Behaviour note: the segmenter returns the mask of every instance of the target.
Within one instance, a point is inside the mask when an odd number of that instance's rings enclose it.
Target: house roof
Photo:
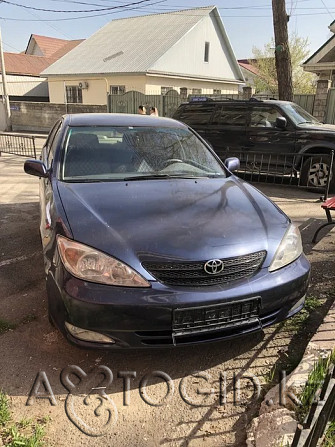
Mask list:
[[[29,48],[34,40],[43,54],[44,57],[54,57],[57,59],[61,57],[80,43],[82,40],[70,40],[61,39],[33,34],[30,37],[25,53],[29,55]],[[67,48],[67,50],[64,49]]]
[[[244,59],[242,59],[237,61],[240,66],[241,67],[249,71],[253,74],[259,76],[259,72],[257,68],[249,62],[252,60]]]
[[[19,75],[38,76],[44,70],[78,45],[83,40],[73,40],[69,41],[60,39],[56,39],[43,36],[31,35],[31,37],[27,47],[28,49],[33,37],[40,47],[40,44],[47,55],[41,56],[26,54],[25,52],[17,53],[5,52],[4,55],[6,73],[11,74]]]
[[[301,65],[305,66],[315,64],[322,61],[326,55],[328,51],[331,51],[335,46],[335,35],[333,35],[315,52]]]
[[[4,55],[5,65],[6,69],[6,73],[11,74],[16,74],[37,76],[57,59],[18,53],[13,53],[5,52]]]
[[[113,20],[44,71],[42,75],[73,75],[121,73],[147,73],[157,60],[161,57],[187,33],[212,12],[217,16],[217,22],[221,22],[221,32],[224,37],[227,49],[237,74],[241,74],[216,8],[212,6],[200,8]]]

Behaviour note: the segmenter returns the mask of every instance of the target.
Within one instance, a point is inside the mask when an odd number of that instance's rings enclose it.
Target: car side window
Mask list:
[[[57,141],[57,137],[60,131],[61,127],[61,123],[59,122],[58,122],[53,129],[48,142],[47,149],[47,167],[50,168],[51,166],[54,155],[55,146]]]
[[[178,119],[183,122],[191,126],[196,125],[205,125],[209,123],[213,110],[213,106],[210,106],[201,104],[197,104],[189,107],[186,107],[182,110]]]
[[[217,109],[213,117],[212,124],[217,125],[221,125],[239,127],[246,127],[246,117],[247,113],[246,108],[242,107],[232,107],[222,106]]]
[[[275,108],[271,107],[267,108],[261,107],[256,107],[251,110],[250,119],[250,127],[261,127],[276,128],[276,118],[284,116]]]

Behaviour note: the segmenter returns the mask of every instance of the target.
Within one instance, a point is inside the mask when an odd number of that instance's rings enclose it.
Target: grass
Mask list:
[[[15,329],[20,325],[29,323],[35,321],[38,317],[34,314],[29,314],[22,318],[19,324],[13,323],[10,322],[4,319],[0,318],[0,335],[10,330],[14,330]]]
[[[334,363],[334,351],[330,356],[321,358],[316,362],[311,372],[308,377],[308,379],[304,388],[300,394],[299,397],[301,404],[297,407],[296,412],[297,417],[300,422],[303,422],[309,411],[318,389],[321,388],[329,369],[331,363]]]
[[[16,328],[16,325],[7,321],[3,319],[0,319],[0,335],[8,331],[8,330],[12,330]]]
[[[18,422],[13,422],[11,416],[8,398],[1,390],[0,393],[0,444],[9,447],[40,447],[45,446],[45,442],[43,440],[45,433],[45,426],[49,419],[44,418],[40,421],[35,422],[30,419],[23,419]]]
[[[324,304],[326,300],[324,299],[321,300],[315,296],[311,295],[306,298],[304,308],[297,314],[285,322],[284,325],[285,329],[292,331],[298,331],[302,329],[305,325],[311,313]]]
[[[322,447],[333,447],[335,444],[335,421],[334,421],[330,423],[326,432],[325,437],[322,444]]]
[[[36,320],[37,318],[38,317],[34,314],[29,314],[23,318],[20,322],[20,324],[26,324]]]
[[[0,426],[4,426],[10,419],[10,414],[8,400],[7,396],[1,391],[0,392]]]

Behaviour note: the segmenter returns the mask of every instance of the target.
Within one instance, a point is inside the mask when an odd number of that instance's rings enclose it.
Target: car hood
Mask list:
[[[302,130],[310,130],[322,132],[329,131],[329,132],[333,132],[335,136],[335,125],[329,124],[325,124],[321,123],[317,125],[310,124],[306,123],[308,124],[301,124],[297,126]]]
[[[232,176],[225,179],[173,179],[94,183],[70,183],[58,182],[58,189],[72,232],[74,240],[84,243],[122,260],[148,277],[147,272],[141,267],[141,262],[151,260],[206,260],[214,258],[225,258],[265,250],[269,253],[265,265],[271,260],[287,228],[289,220],[285,214],[265,196],[250,185]]]

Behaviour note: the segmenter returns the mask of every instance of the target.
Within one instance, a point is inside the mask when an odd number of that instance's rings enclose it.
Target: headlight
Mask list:
[[[100,283],[117,286],[140,287],[150,287],[150,285],[142,276],[125,264],[118,260],[99,251],[80,243],[68,239],[62,236],[58,236],[57,243],[60,256],[65,267],[72,275],[78,278],[96,283]]]
[[[274,271],[287,265],[291,263],[299,257],[302,253],[302,244],[300,232],[298,228],[294,225],[291,225],[285,234],[276,252],[269,269],[270,272]]]

